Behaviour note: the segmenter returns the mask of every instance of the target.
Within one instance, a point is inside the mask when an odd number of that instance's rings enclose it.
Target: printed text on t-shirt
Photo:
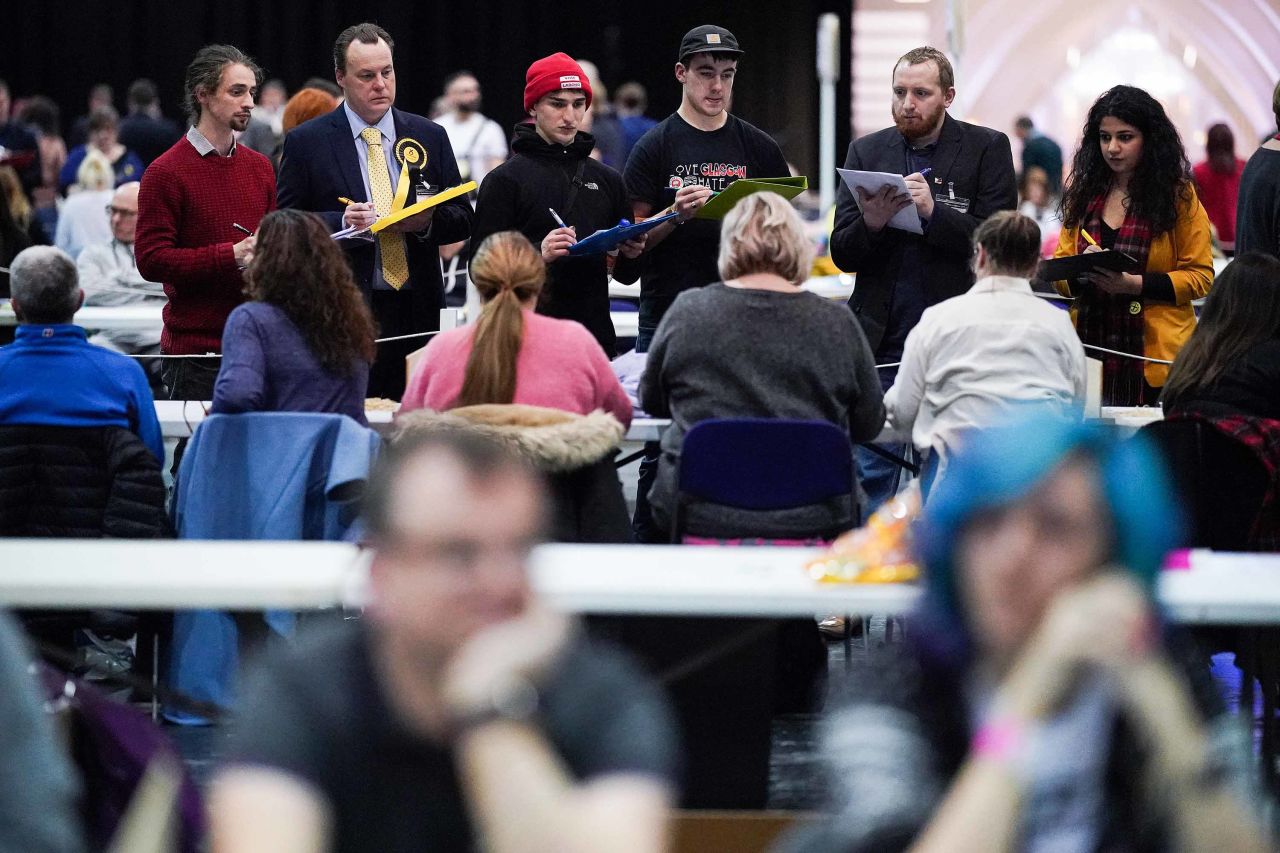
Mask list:
[[[734,180],[747,177],[747,169],[745,165],[736,165],[724,163],[690,163],[675,166],[673,175],[669,176],[668,187],[674,190],[686,185],[705,185],[714,191],[721,191]]]

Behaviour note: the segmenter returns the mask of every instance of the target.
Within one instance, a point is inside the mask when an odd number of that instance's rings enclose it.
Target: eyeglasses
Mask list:
[[[105,212],[110,216],[119,215],[124,218],[133,217],[137,215],[137,211],[116,207],[112,205],[105,206]]]

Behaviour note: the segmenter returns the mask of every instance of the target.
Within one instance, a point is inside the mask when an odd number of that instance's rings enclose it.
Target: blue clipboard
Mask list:
[[[606,252],[615,248],[623,242],[636,238],[678,215],[675,211],[667,214],[650,218],[634,225],[624,218],[616,227],[598,231],[571,246],[568,251],[570,256],[584,256]]]

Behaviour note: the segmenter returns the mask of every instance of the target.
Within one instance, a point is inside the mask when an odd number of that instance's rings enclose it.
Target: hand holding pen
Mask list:
[[[697,213],[715,194],[709,187],[697,184],[687,184],[679,189],[676,193],[673,208],[678,214],[679,223],[686,222],[693,218]]]
[[[928,167],[918,172],[904,177],[904,181],[907,187],[911,200],[915,205],[919,216],[926,221],[932,218],[934,210],[934,197],[928,179],[932,169]]]
[[[343,225],[347,227],[353,227],[361,229],[368,229],[377,221],[378,217],[375,205],[371,202],[357,202],[344,197],[339,197],[338,201],[346,206],[342,219]]]
[[[244,270],[252,262],[254,251],[256,247],[256,235],[243,225],[233,222],[232,227],[248,236],[233,245],[233,253],[238,270]]]
[[[557,227],[546,235],[542,241],[540,249],[544,262],[549,263],[567,255],[570,247],[576,243],[576,229],[567,225],[557,212],[551,208],[547,208]]]

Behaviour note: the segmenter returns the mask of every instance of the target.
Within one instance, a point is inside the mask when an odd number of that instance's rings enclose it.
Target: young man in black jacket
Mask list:
[[[591,135],[578,130],[593,95],[588,78],[576,62],[564,53],[557,53],[534,62],[527,71],[524,105],[533,123],[516,125],[512,143],[513,156],[488,174],[480,190],[472,230],[472,246],[477,249],[490,234],[506,230],[518,230],[540,249],[549,270],[539,313],[579,322],[588,329],[611,359],[616,355],[616,339],[609,312],[608,282],[611,275],[623,283],[635,282],[641,270],[637,259],[644,247],[644,238],[621,244],[616,258],[604,253],[570,257],[569,249],[576,241],[630,217],[631,205],[620,173],[589,157],[595,143]]]

